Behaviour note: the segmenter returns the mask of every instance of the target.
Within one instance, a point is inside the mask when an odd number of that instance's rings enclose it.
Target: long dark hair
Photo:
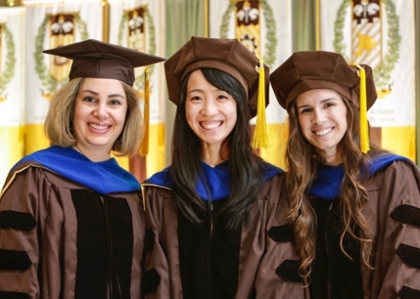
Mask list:
[[[226,203],[220,212],[229,214],[228,228],[233,229],[237,228],[242,222],[248,218],[249,212],[256,200],[258,191],[263,181],[263,172],[264,164],[262,159],[255,154],[250,144],[251,138],[249,122],[250,118],[250,111],[245,92],[239,82],[227,73],[214,69],[203,68],[201,71],[208,82],[219,89],[227,92],[233,97],[237,104],[237,121],[232,131],[226,139],[222,147],[227,146],[229,150],[229,160],[228,164],[229,170],[231,191]],[[200,224],[202,220],[198,216],[198,211],[206,211],[209,203],[201,199],[196,191],[196,183],[202,175],[201,161],[202,157],[201,144],[200,140],[187,124],[185,112],[185,104],[187,84],[190,74],[183,81],[175,119],[172,143],[172,162],[170,174],[174,194],[179,208],[192,223]]]

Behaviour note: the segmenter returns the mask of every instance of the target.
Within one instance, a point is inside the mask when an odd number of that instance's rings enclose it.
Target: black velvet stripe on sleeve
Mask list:
[[[35,227],[36,225],[36,221],[33,216],[29,213],[18,212],[16,211],[7,210],[5,211],[1,211],[0,214],[0,228],[3,229],[12,229],[16,230],[29,231]]]
[[[151,293],[155,292],[160,283],[161,278],[156,269],[150,269],[143,274],[142,283],[142,295],[144,296]]]
[[[404,263],[409,266],[415,268],[420,269],[420,248],[415,247],[405,244],[400,244],[396,251],[399,256]]]
[[[293,232],[293,228],[289,225],[281,225],[283,226],[278,226],[272,227],[269,229],[268,234],[270,238],[277,242],[281,243],[286,242],[290,242],[294,240]]]
[[[279,277],[280,276],[284,281],[293,282],[303,282],[303,278],[299,275],[298,270],[300,262],[299,260],[285,260],[275,271]]]
[[[28,294],[19,292],[1,292],[0,290],[0,299],[29,299],[31,298]]]
[[[28,255],[25,251],[18,251],[12,250],[0,249],[0,270],[17,271],[23,271],[28,269],[31,265],[32,264],[30,259]]]
[[[398,295],[399,295],[401,299],[416,299],[420,298],[420,290],[418,290],[405,286],[403,286],[399,292]]]
[[[148,229],[146,232],[144,246],[144,253],[146,254],[152,251],[154,247],[154,243],[155,235],[152,229]]]
[[[391,217],[396,220],[402,223],[408,224],[412,226],[419,227],[420,229],[420,209],[416,207],[409,205],[404,205],[406,204],[398,206],[391,214]]]

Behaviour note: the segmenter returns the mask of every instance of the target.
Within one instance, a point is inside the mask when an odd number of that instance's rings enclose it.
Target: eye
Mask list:
[[[223,94],[219,95],[217,97],[218,100],[224,100],[228,99],[228,96],[227,96]]]
[[[336,105],[335,104],[334,102],[326,102],[324,106],[326,108],[332,107]]]
[[[111,105],[121,105],[121,101],[120,100],[112,99],[114,100],[110,100],[109,103]]]
[[[311,112],[313,110],[309,107],[305,107],[300,109],[299,110],[299,114],[303,114]]]
[[[95,98],[88,96],[84,98],[83,101],[87,102],[92,103],[96,102]]]
[[[200,101],[201,99],[201,97],[199,96],[191,96],[190,98],[189,96],[189,101]]]

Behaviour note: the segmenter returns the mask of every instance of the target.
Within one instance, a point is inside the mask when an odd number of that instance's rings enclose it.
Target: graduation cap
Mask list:
[[[132,49],[92,39],[87,40],[43,51],[43,53],[55,55],[67,58],[73,60],[69,76],[70,80],[78,77],[103,78],[116,79],[125,82],[132,87],[135,79],[134,68],[149,65],[166,60],[164,58],[148,54]]]
[[[137,50],[99,41],[94,39],[87,40],[48,50],[44,50],[43,53],[55,55],[67,58],[73,60],[70,71],[69,78],[71,80],[78,77],[87,78],[101,78],[116,79],[126,83],[132,87],[135,79],[134,70],[135,67],[145,66],[159,62],[164,61],[164,58],[144,53]],[[145,104],[144,109],[144,135],[140,150],[140,154],[144,156],[148,154],[149,120],[149,81],[148,70],[146,67],[145,76],[144,99]]]
[[[169,98],[174,104],[178,104],[182,81],[187,75],[195,70],[202,68],[208,68],[220,70],[234,77],[242,86],[248,98],[248,104],[251,116],[257,115],[257,120],[253,140],[253,148],[263,148],[268,147],[268,140],[266,131],[265,108],[269,101],[268,93],[269,79],[269,67],[261,62],[256,56],[237,39],[192,37],[189,41],[167,60],[164,64]]]
[[[282,107],[288,110],[293,100],[306,91],[314,89],[329,89],[335,91],[346,99],[352,102],[360,111],[360,127],[361,149],[364,153],[369,150],[368,133],[368,128],[366,114],[367,110],[374,104],[377,98],[377,94],[373,76],[373,72],[370,66],[365,64],[357,65],[349,65],[341,54],[325,51],[300,51],[293,54],[281,65],[270,74],[270,79],[271,85],[278,101]]]

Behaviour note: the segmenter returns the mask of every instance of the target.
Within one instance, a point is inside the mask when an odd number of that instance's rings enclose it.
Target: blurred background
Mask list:
[[[252,0],[248,1],[220,0],[72,0],[65,1],[29,0],[0,0],[0,188],[10,168],[23,156],[50,145],[43,132],[43,124],[49,104],[50,95],[66,82],[71,61],[42,54],[42,50],[64,45],[90,38],[106,41],[164,57],[169,57],[193,36],[237,38],[274,70],[295,51],[306,50],[325,50],[343,54],[349,63],[365,63],[373,66],[378,95],[378,100],[368,113],[371,130],[371,138],[387,149],[410,158],[417,163],[419,155],[418,137],[420,89],[420,0]],[[167,100],[163,64],[157,64],[150,67],[151,82],[149,152],[146,157],[139,156],[118,158],[119,163],[131,172],[141,181],[170,164],[172,126],[176,107]],[[270,90],[270,103],[266,110],[270,147],[257,151],[263,158],[279,167],[285,167],[283,157],[287,135],[287,114],[276,102],[274,95]],[[134,87],[142,94],[144,87],[144,68],[137,68]]]

